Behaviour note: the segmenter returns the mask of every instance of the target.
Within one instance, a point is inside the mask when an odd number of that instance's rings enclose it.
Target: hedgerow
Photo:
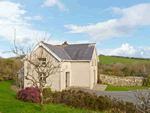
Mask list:
[[[43,92],[44,98],[44,103],[47,104],[62,104],[75,108],[91,110],[98,111],[110,111],[113,113],[127,112],[128,113],[139,113],[141,112],[137,110],[135,105],[132,103],[128,102],[124,103],[123,101],[120,101],[115,98],[111,99],[113,98],[106,96],[98,96],[95,94],[91,94],[87,92],[85,92],[81,90],[77,91],[73,90],[64,90],[61,92],[58,91],[52,92],[50,88],[45,88]],[[17,98],[26,102],[31,102],[40,103],[39,92],[38,88],[25,88],[27,89],[23,89],[17,93]]]

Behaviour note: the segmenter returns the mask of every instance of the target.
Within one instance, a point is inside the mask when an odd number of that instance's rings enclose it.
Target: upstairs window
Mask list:
[[[46,78],[43,78],[47,75],[44,73],[40,73],[40,80],[46,82]]]
[[[38,58],[38,59],[40,62],[41,66],[46,66],[46,58]]]

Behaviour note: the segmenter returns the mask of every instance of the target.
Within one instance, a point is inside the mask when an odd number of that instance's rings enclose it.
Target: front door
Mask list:
[[[95,69],[94,71],[94,85],[96,80],[95,75]]]

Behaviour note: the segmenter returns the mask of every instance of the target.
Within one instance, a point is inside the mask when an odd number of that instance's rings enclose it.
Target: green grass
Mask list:
[[[17,91],[10,90],[9,87],[10,87],[13,82],[14,84],[14,80],[10,80],[5,82],[0,81],[0,112],[5,113],[95,113],[94,111],[82,110],[69,107],[68,107],[64,105],[49,104],[45,104],[45,109],[43,110],[39,110],[39,104],[33,103],[24,102],[17,99],[16,100],[16,95]]]
[[[135,62],[145,62],[150,63],[150,60],[140,60],[136,59],[124,58],[115,57],[107,56],[99,56],[99,59],[102,64],[116,63],[118,62],[123,63],[127,63],[131,64]]]
[[[107,85],[107,87],[105,91],[129,91],[139,89],[147,89],[149,87],[139,86],[130,87],[124,86],[113,86]]]

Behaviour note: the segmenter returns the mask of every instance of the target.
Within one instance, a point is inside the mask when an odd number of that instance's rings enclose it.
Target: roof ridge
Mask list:
[[[97,44],[95,43],[79,43],[77,44],[67,44],[70,45],[77,45],[90,44]],[[54,45],[57,46],[63,46],[61,45]]]
[[[62,47],[58,47],[57,45],[53,45],[48,43],[42,42],[42,43],[46,44],[57,47],[57,48],[61,48],[62,50]]]

